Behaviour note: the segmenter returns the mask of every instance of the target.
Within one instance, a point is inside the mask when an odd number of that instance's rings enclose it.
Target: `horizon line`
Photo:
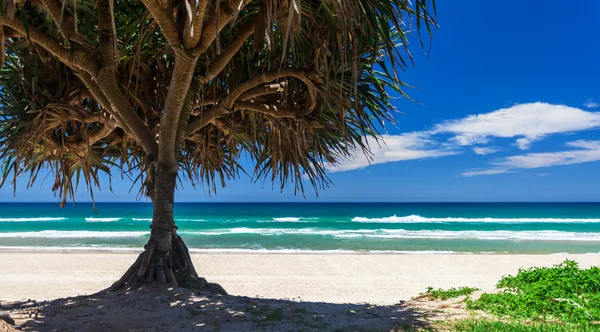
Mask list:
[[[233,203],[244,204],[329,204],[333,203],[344,204],[432,204],[455,204],[459,203],[472,204],[487,204],[491,203],[498,204],[527,204],[550,203],[593,203],[600,204],[600,201],[307,201],[303,202],[291,201],[217,201],[213,202],[201,201],[175,201],[174,204],[229,204]],[[98,202],[84,201],[83,202],[67,203],[67,205],[88,204],[152,204],[152,202],[130,201],[131,202],[115,201],[102,201]],[[17,201],[15,202],[0,202],[0,204],[21,204],[30,203],[53,204],[60,204],[59,202],[45,201]]]

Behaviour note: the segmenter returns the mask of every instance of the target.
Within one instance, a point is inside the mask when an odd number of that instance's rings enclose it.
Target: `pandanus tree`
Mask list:
[[[197,275],[185,244],[177,234],[173,215],[174,195],[178,181],[186,181],[212,191],[243,170],[238,162],[241,157],[252,159],[254,168],[248,172],[254,179],[293,184],[296,191],[304,191],[303,180],[316,189],[327,185],[326,165],[351,156],[357,151],[369,152],[366,136],[377,137],[385,121],[393,121],[395,111],[389,92],[403,93],[404,84],[396,71],[413,63],[408,48],[409,31],[431,30],[435,8],[432,0],[236,0],[0,0],[1,75],[0,80],[0,147],[3,185],[25,175],[32,185],[41,174],[50,177],[63,206],[82,180],[90,190],[100,185],[99,173],[117,171],[130,176],[154,205],[151,234],[144,251],[112,289],[154,282],[205,287],[208,283]]]

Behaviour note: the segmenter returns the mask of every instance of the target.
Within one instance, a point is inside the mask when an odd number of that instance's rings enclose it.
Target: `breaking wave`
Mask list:
[[[121,220],[121,218],[102,218],[88,217],[90,218],[85,218],[85,221],[88,222],[113,222]]]
[[[194,231],[182,232],[182,234],[211,236],[226,235],[253,234],[266,236],[281,235],[303,235],[332,236],[338,238],[378,238],[401,239],[466,239],[489,240],[527,240],[550,241],[595,241],[600,242],[600,233],[573,232],[553,231],[548,230],[542,231],[451,231],[435,230],[371,229],[347,230],[332,230],[309,228],[292,229],[288,228],[253,228],[242,227],[238,228],[221,229],[202,231]]]
[[[596,218],[489,218],[491,217],[477,218],[449,217],[438,218],[434,217],[430,218],[417,215],[401,216],[399,217],[393,214],[393,216],[381,218],[376,218],[356,217],[352,218],[352,222],[373,223],[423,223],[446,222],[475,222],[498,223],[533,223],[537,222],[552,223],[585,223],[600,222],[600,219]]]
[[[46,230],[44,231],[20,232],[0,233],[0,238],[127,238],[143,236],[149,234],[149,232],[141,232],[131,231],[127,232],[111,231],[68,231]]]
[[[57,221],[66,220],[69,218],[61,217],[39,217],[29,218],[25,217],[23,218],[0,218],[0,222],[21,222],[42,221]]]

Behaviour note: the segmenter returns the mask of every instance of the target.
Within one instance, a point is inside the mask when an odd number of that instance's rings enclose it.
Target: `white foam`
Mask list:
[[[273,221],[282,222],[296,222],[300,221],[301,218],[297,217],[282,217],[278,218],[273,218]]]
[[[190,248],[189,251],[192,252],[217,253],[256,253],[279,254],[473,254],[468,252],[441,251],[427,250],[423,251],[379,250],[345,250],[341,249],[329,250],[319,250],[297,249],[240,249],[230,248],[198,249]]]
[[[473,254],[470,252],[439,251],[430,250],[416,251],[375,250],[362,250],[358,251],[337,249],[333,250],[318,250],[296,249],[247,249],[225,248],[213,248],[209,249],[189,248],[189,252],[206,253],[254,253],[277,254],[412,254],[416,255],[431,254]],[[109,247],[93,246],[71,247],[55,247],[33,246],[0,246],[0,250],[11,251],[47,251],[51,252],[70,251],[80,252],[91,251],[122,252],[139,252],[143,251],[143,247]]]
[[[216,235],[239,234],[255,234],[268,236],[277,235],[330,235],[335,236],[341,234],[345,234],[360,233],[361,235],[378,232],[375,230],[332,230],[309,228],[301,228],[297,229],[289,228],[259,228],[237,227],[239,228],[218,229],[207,231],[181,231],[180,234],[199,235]]]
[[[148,235],[150,232],[138,232],[132,231],[128,232],[100,231],[68,231],[46,230],[45,231],[29,232],[20,232],[0,233],[0,238],[128,238]]]
[[[378,238],[401,239],[467,239],[490,240],[527,240],[550,241],[575,241],[600,242],[600,233],[549,231],[462,231],[426,230],[380,229],[338,230],[333,230],[310,228],[301,228],[297,229],[289,228],[255,228],[239,227],[241,228],[219,229],[208,231],[183,231],[182,234],[214,236],[218,235],[249,234],[254,234],[266,236],[283,235],[312,235],[331,236],[339,238]]]
[[[368,234],[364,237],[381,238],[420,239],[466,239],[489,240],[527,240],[550,241],[575,241],[600,242],[600,233],[568,232],[545,230],[547,231],[453,231],[431,230],[410,231],[404,230],[382,230],[382,234]],[[339,237],[344,237],[344,235],[339,235]]]
[[[213,248],[209,249],[189,248],[189,252],[208,253],[248,253],[281,254],[381,254],[396,254],[419,255],[428,255],[445,254],[462,255],[483,254],[487,255],[500,254],[512,254],[506,251],[498,252],[464,252],[448,251],[426,250],[417,251],[399,250],[344,250],[340,249],[330,250],[289,249],[247,249],[225,248]],[[5,251],[37,251],[60,252],[66,251],[87,252],[93,251],[114,252],[139,252],[143,251],[143,247],[95,246],[63,247],[37,246],[0,246],[0,250]],[[600,252],[589,252],[582,255],[600,255]],[[562,255],[568,253],[555,253],[555,255]]]
[[[21,222],[42,221],[58,221],[65,220],[68,218],[62,217],[37,217],[29,218],[25,217],[23,218],[0,218],[0,222]]]
[[[600,242],[600,233],[582,232],[568,232],[547,230],[543,231],[470,231],[421,230],[383,229],[335,230],[311,228],[256,228],[241,227],[237,228],[218,229],[202,231],[180,231],[181,235],[199,235],[208,236],[231,235],[241,235],[246,234],[267,236],[288,235],[323,236],[331,236],[337,238],[371,238],[394,239],[436,239],[463,240],[467,239],[486,240],[520,240],[543,241],[569,241]],[[145,236],[150,233],[139,231],[68,231],[46,230],[45,231],[0,233],[0,238],[127,238]]]
[[[132,247],[109,247],[93,246],[71,247],[62,247],[28,246],[0,246],[0,250],[11,251],[37,251],[60,252],[64,251],[69,252],[85,252],[94,251],[117,252],[139,252],[143,251],[143,247],[138,248]]]
[[[264,220],[256,221],[260,223],[271,222],[287,222],[308,223],[312,223],[317,222],[319,221],[319,217],[277,217],[279,218],[274,218],[271,220]]]
[[[152,218],[132,218],[132,220],[137,221],[152,221]]]
[[[88,217],[90,218],[85,218],[86,222],[113,222],[118,221],[122,218],[102,218]]]
[[[488,217],[482,218],[472,218],[452,217],[434,218],[436,217],[429,218],[416,215],[403,216],[399,217],[393,214],[393,216],[381,218],[376,218],[356,217],[352,218],[352,222],[373,223],[420,223],[443,222],[477,222],[500,223],[531,223],[535,222],[558,223],[587,223],[600,222],[600,218],[492,218]]]

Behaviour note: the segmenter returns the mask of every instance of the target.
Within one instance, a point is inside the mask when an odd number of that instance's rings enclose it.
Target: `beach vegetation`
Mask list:
[[[470,319],[466,320],[460,320],[450,325],[453,331],[464,332],[487,332],[491,331],[500,332],[593,332],[600,331],[600,327],[591,325],[556,324],[539,322],[534,323],[517,320],[507,321],[476,319]]]
[[[394,123],[396,110],[391,101],[393,96],[407,96],[399,72],[412,65],[408,32],[415,32],[414,44],[419,45],[435,26],[435,0],[138,0],[124,1],[102,0],[3,0],[0,7],[0,91],[0,185],[16,185],[19,177],[26,177],[28,186],[48,178],[63,207],[83,184],[93,198],[94,190],[112,174],[131,179],[140,197],[149,199],[153,205],[152,232],[143,252],[110,290],[129,289],[152,282],[225,292],[221,287],[198,276],[184,240],[177,234],[173,208],[176,188],[188,183],[210,194],[241,174],[249,174],[254,181],[269,181],[281,189],[290,184],[295,192],[303,193],[307,185],[317,190],[329,186],[326,167],[358,153],[369,153],[369,138],[379,138],[385,123]],[[252,161],[243,169],[240,159]]]
[[[501,291],[497,293],[485,293],[475,300],[467,300],[467,309],[481,310],[500,317],[507,317],[540,321],[555,321],[579,324],[592,324],[600,322],[600,268],[594,266],[587,269],[580,269],[576,261],[567,260],[552,267],[534,267],[520,270],[516,275],[506,275],[496,284]]]
[[[266,320],[269,321],[281,321],[283,317],[283,312],[282,308],[278,308],[274,309],[267,314],[266,315]]]
[[[466,287],[444,289],[440,288],[436,290],[432,287],[427,287],[426,294],[429,294],[433,300],[445,300],[462,296],[469,296],[474,292],[479,290],[478,288],[468,287],[464,286]]]

